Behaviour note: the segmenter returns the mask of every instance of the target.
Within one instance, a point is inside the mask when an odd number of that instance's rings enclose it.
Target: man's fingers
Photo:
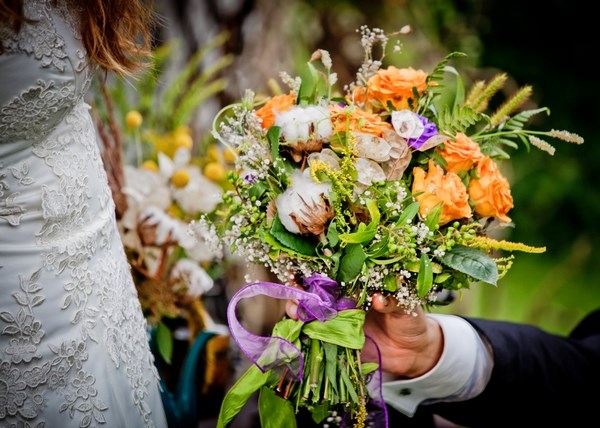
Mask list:
[[[381,313],[389,313],[393,312],[398,309],[396,300],[393,296],[385,295],[379,293],[375,293],[372,297],[372,308],[377,311]]]
[[[298,318],[297,312],[298,306],[298,302],[295,300],[288,300],[285,307],[286,313],[291,319],[297,320]]]

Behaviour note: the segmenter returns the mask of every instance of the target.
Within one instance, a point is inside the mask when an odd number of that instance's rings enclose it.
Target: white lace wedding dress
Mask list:
[[[112,428],[167,427],[160,397],[157,374],[149,348],[145,323],[115,223],[114,206],[101,160],[93,123],[83,97],[93,77],[77,29],[77,21],[66,6],[52,9],[50,0],[24,0],[26,15],[38,23],[25,25],[17,36],[0,21],[0,38],[5,48],[0,57],[0,426],[61,428],[102,426]]]

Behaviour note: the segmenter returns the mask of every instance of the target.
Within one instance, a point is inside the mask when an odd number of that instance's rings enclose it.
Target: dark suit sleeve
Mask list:
[[[494,366],[490,381],[484,392],[473,399],[458,403],[440,403],[427,406],[427,410],[466,427],[517,427],[560,426],[578,427],[597,426],[600,407],[600,309],[587,317],[575,328],[569,337],[554,335],[532,326],[505,322],[466,318],[492,345],[494,356]]]

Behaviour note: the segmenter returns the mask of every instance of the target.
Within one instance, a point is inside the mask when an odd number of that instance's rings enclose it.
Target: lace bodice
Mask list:
[[[116,225],[114,207],[89,108],[84,99],[93,75],[78,33],[79,26],[71,7],[77,3],[58,0],[56,8],[50,0],[24,0],[25,14],[36,23],[25,24],[17,36],[0,22],[0,37],[5,48],[0,57],[0,214],[0,383],[0,427],[166,427],[166,422],[159,393],[158,376],[149,347],[145,322]]]
[[[0,57],[0,68],[5,69],[18,70],[18,77],[7,84],[0,85],[0,143],[22,140],[32,140],[46,137],[66,115],[82,98],[88,89],[92,75],[89,67],[86,67],[86,53],[76,30],[78,24],[64,3],[60,3],[57,9],[48,8],[49,1],[25,1],[25,14],[35,20],[35,24],[25,24],[18,36],[5,26],[0,26],[0,38],[4,44],[6,54]]]

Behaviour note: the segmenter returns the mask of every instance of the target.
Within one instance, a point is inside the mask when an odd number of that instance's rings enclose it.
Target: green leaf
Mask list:
[[[337,230],[337,226],[334,218],[330,223],[327,229],[327,232],[326,237],[331,247],[335,247],[339,241],[339,235]]]
[[[383,280],[384,286],[384,290],[388,291],[393,293],[397,291],[398,287],[397,282],[397,278],[395,274],[391,275],[388,275],[384,277],[384,282]]]
[[[413,202],[404,209],[397,222],[397,224],[402,225],[406,224],[409,220],[411,220],[415,217],[418,212],[420,204],[419,202]]]
[[[329,381],[335,395],[340,395],[337,387],[337,383],[333,380],[337,378],[337,362],[338,346],[334,344],[326,342],[323,342],[323,347],[325,355],[325,372],[326,376]]]
[[[351,244],[346,246],[344,255],[342,256],[337,277],[337,281],[347,283],[354,279],[361,271],[363,264],[366,259],[366,255],[363,248],[360,244]]]
[[[362,376],[366,376],[371,373],[378,369],[379,365],[377,363],[371,362],[365,362],[367,363],[362,363],[360,368]]]
[[[267,132],[267,138],[269,142],[271,151],[271,156],[273,161],[279,157],[279,141],[281,129],[279,126],[271,126]]]
[[[343,347],[353,349],[362,349],[365,339],[363,328],[365,317],[365,311],[360,309],[347,309],[339,312],[335,318],[324,322],[314,321],[305,324],[302,332],[312,339],[316,339]]]
[[[420,298],[422,298],[427,295],[430,291],[433,285],[433,273],[430,258],[425,254],[421,255],[419,272],[417,278],[417,293]]]
[[[433,208],[429,213],[425,221],[426,226],[432,231],[436,230],[442,210],[443,206],[443,203],[440,203],[434,207]]]
[[[378,209],[376,201],[372,200],[367,200],[366,205],[370,215],[371,220],[368,226],[361,223],[357,232],[341,234],[339,235],[339,239],[344,242],[352,244],[361,244],[366,243],[372,240],[376,234],[379,225],[380,217],[380,213]]]
[[[276,395],[275,391],[267,387],[262,387],[260,391],[258,402],[259,412],[261,427],[266,428],[280,428],[284,427],[294,428],[297,426],[294,408],[291,401],[280,397]]]
[[[270,230],[270,234],[281,244],[285,247],[293,250],[298,253],[305,255],[312,256],[316,255],[316,243],[308,240],[300,235],[293,234],[285,229],[278,216],[275,217]]]
[[[338,373],[341,380],[344,384],[346,388],[346,392],[350,394],[350,400],[354,402],[358,402],[359,398],[354,384],[346,371],[346,368],[342,364],[341,360],[338,364],[339,366]]]
[[[258,367],[253,364],[248,369],[235,383],[227,392],[221,404],[220,412],[218,418],[216,428],[226,428],[244,406],[253,394],[265,385],[269,377],[269,373],[262,373]]]
[[[315,405],[312,410],[311,413],[312,418],[315,423],[320,424],[326,417],[330,416],[329,409],[329,402],[325,401],[325,402],[318,404]]]
[[[388,250],[389,237],[389,233],[384,230],[382,236],[380,240],[371,245],[366,252],[369,258],[376,258],[387,254]]]
[[[473,278],[493,285],[497,285],[498,277],[498,271],[496,263],[492,259],[482,252],[472,248],[461,246],[456,246],[451,250],[446,252],[441,260],[445,265],[449,267],[465,274]]]
[[[318,80],[318,73],[315,67],[311,63],[307,63],[308,74],[302,74],[302,82],[298,92],[297,103],[299,105],[301,105],[303,101],[309,104],[314,104],[316,96]]]
[[[173,347],[173,338],[171,330],[163,323],[159,322],[156,328],[156,342],[159,353],[164,360],[170,365],[172,361]]]

